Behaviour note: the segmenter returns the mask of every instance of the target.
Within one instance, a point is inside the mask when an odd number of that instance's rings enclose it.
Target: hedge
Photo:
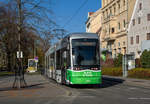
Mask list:
[[[102,75],[106,75],[115,76],[122,76],[122,68],[120,67],[115,67],[111,68],[102,68]]]
[[[149,69],[141,68],[134,68],[136,69],[129,70],[128,73],[128,77],[131,78],[139,78],[146,79],[150,79],[150,67]],[[102,75],[119,76],[122,76],[122,68],[120,67],[114,67],[112,68],[102,68]]]
[[[10,76],[14,75],[14,72],[9,72],[3,71],[5,72],[0,72],[0,77],[5,76]]]
[[[135,69],[128,71],[128,77],[135,78],[141,78],[146,79],[150,79],[150,69],[140,68],[135,68]]]

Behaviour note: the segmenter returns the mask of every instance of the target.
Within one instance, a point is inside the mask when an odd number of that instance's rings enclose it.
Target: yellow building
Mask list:
[[[111,53],[113,58],[119,53],[125,54],[127,50],[127,31],[128,25],[130,21],[133,11],[135,3],[136,0],[102,0],[102,6],[101,10],[103,19],[102,20],[102,27],[101,40],[102,48],[106,48]]]

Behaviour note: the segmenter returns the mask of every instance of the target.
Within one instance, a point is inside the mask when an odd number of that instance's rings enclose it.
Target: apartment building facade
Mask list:
[[[135,58],[140,58],[140,56],[145,49],[149,49],[150,51],[150,0],[137,0],[135,6],[131,20],[129,25],[128,32],[128,54],[134,54],[135,56]]]
[[[95,33],[96,33],[100,36],[102,28],[102,13],[100,8],[99,10],[98,10],[95,12],[89,12],[88,14],[88,18],[86,22],[86,32]]]
[[[106,49],[112,54],[112,58],[114,58],[116,57],[118,53],[125,54],[127,53],[127,44],[128,46],[127,37],[127,30],[129,23],[130,22],[133,11],[135,5],[135,1],[137,0],[102,0],[102,6],[101,10],[102,14],[102,25],[101,42],[102,46],[101,47]]]

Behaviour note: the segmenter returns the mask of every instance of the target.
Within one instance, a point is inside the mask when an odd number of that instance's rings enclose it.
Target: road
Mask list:
[[[36,75],[26,75],[26,80],[28,84],[28,88],[21,89],[19,90],[13,89],[11,88],[14,77],[12,77],[0,78],[0,104],[101,104],[150,104],[150,88],[145,88],[141,86],[139,86],[129,85],[125,83],[120,82],[116,82],[105,79],[103,79],[103,84],[100,86],[93,86],[87,85],[74,86],[70,86],[60,85],[56,83],[52,80],[42,77],[44,76]]]

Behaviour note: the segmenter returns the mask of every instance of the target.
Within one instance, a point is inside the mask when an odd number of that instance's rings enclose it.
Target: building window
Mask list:
[[[120,10],[120,2],[118,2],[118,10]]]
[[[140,3],[139,6],[139,10],[142,10],[142,3]]]
[[[150,14],[147,14],[147,20],[150,21]]]
[[[124,7],[126,3],[126,1],[125,0],[123,2]]]
[[[87,26],[88,30],[90,26],[90,23],[88,23]]]
[[[120,21],[118,24],[118,28],[120,31]]]
[[[123,43],[124,47],[125,45],[125,40]]]
[[[112,28],[112,33],[116,32],[115,31],[115,28]]]
[[[120,47],[120,42],[118,42],[118,46]]]
[[[121,48],[120,49],[119,47],[118,52],[121,53]]]
[[[150,40],[150,33],[147,33],[147,40]]]
[[[124,27],[125,29],[126,26],[126,21],[125,20],[123,21]]]
[[[114,16],[116,13],[116,8],[114,4]]]
[[[142,23],[141,22],[141,18],[139,16],[138,18],[138,24]]]
[[[110,12],[109,16],[113,15],[112,14],[112,8],[110,6]]]
[[[108,18],[108,10],[106,8],[106,18]]]
[[[133,37],[130,37],[130,44],[133,45]]]
[[[139,35],[137,35],[136,38],[136,43],[139,44]]]
[[[135,25],[135,19],[132,20],[133,26]]]

